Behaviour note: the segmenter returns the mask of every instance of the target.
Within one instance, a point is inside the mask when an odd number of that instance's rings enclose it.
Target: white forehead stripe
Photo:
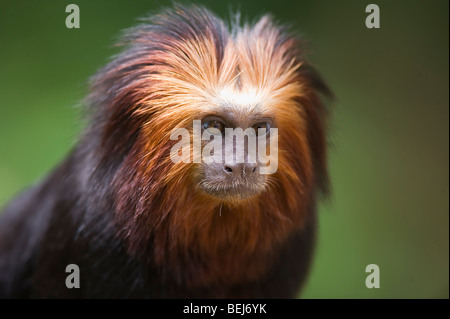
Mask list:
[[[261,91],[254,88],[250,88],[242,90],[237,90],[232,87],[226,87],[219,90],[217,96],[220,101],[231,104],[235,106],[243,106],[247,107],[251,106],[255,106],[263,102],[263,95]]]

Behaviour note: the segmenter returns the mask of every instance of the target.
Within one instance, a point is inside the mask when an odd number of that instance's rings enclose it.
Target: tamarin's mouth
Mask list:
[[[222,200],[243,200],[258,195],[266,189],[266,183],[257,183],[245,181],[233,182],[234,183],[221,182],[204,180],[200,182],[199,187],[200,189],[209,195],[216,197]]]
[[[222,200],[230,200],[234,201],[249,198],[259,194],[267,188],[266,175],[264,175],[259,173],[257,164],[243,163],[226,164],[220,163],[212,163],[210,164],[203,164],[201,170],[201,178],[198,183],[198,188],[207,194],[218,198]]]

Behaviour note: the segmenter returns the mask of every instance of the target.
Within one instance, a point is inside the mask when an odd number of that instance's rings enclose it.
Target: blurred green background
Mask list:
[[[270,11],[279,21],[290,23],[310,40],[314,55],[313,60],[337,96],[333,112],[333,127],[331,137],[330,166],[333,189],[332,199],[321,206],[319,239],[312,273],[302,298],[449,298],[449,1],[361,1],[351,0],[291,1],[277,0],[213,1],[199,1],[223,17],[227,17],[230,9],[240,9],[250,19]],[[136,18],[170,3],[166,1],[71,0],[19,1],[0,0],[0,208],[21,190],[40,178],[62,159],[74,143],[83,124],[80,120],[80,102],[86,92],[86,80],[118,50],[112,46],[120,31],[135,24]],[[379,4],[381,12],[381,29],[366,29],[365,24],[365,7],[370,3]],[[381,288],[368,290],[365,285],[365,266],[372,263],[379,265],[381,272]],[[68,3],[78,3],[81,13],[81,29],[67,29],[65,8]]]

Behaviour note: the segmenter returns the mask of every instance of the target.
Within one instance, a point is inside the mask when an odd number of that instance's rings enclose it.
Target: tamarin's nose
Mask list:
[[[232,164],[225,164],[224,166],[224,170],[227,174],[231,174],[236,176],[237,177],[253,174],[257,172],[257,163],[234,163]]]

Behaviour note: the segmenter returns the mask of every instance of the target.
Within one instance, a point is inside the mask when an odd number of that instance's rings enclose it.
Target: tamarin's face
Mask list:
[[[310,183],[312,166],[308,142],[305,116],[301,100],[307,97],[310,90],[299,72],[304,62],[299,58],[296,40],[287,36],[273,26],[268,18],[263,18],[252,28],[242,28],[231,34],[219,19],[214,26],[203,26],[203,30],[195,30],[195,36],[180,30],[176,37],[172,29],[166,36],[159,31],[153,35],[151,29],[145,39],[150,41],[157,35],[161,40],[157,45],[161,48],[148,56],[154,60],[144,67],[148,70],[142,77],[150,82],[145,91],[139,91],[142,96],[140,108],[135,112],[149,118],[144,131],[147,137],[145,151],[149,154],[161,149],[161,143],[173,144],[169,137],[175,129],[183,128],[189,131],[191,138],[188,159],[177,163],[168,163],[167,182],[172,176],[179,184],[181,175],[191,188],[191,192],[209,195],[212,200],[238,202],[258,195],[284,181],[299,186]],[[195,147],[196,139],[193,121],[200,121],[201,134],[208,134],[199,142],[205,148],[210,140],[220,136],[220,147],[216,146],[213,152],[206,152]],[[242,139],[226,134],[229,129],[246,133],[246,137]],[[214,154],[216,160],[204,160]],[[201,162],[194,159],[201,152]],[[227,152],[231,147],[233,152]]]
[[[277,135],[274,130],[276,123],[272,112],[268,110],[263,99],[254,92],[245,92],[235,89],[222,89],[216,98],[211,104],[211,113],[201,119],[201,128],[203,133],[219,139],[218,148],[218,157],[215,149],[207,154],[203,152],[206,156],[213,155],[217,156],[217,160],[205,161],[207,157],[196,167],[198,188],[208,194],[222,199],[239,200],[256,195],[265,190],[269,175],[260,168],[270,165],[276,169],[278,158],[273,154],[277,146]],[[263,158],[267,154],[271,155],[269,164]],[[203,142],[203,147],[207,147],[209,141]],[[237,134],[242,131],[242,135]]]
[[[154,17],[145,25],[131,32],[125,42],[130,47],[94,78],[94,104],[105,105],[104,114],[111,114],[105,132],[105,146],[113,150],[128,147],[127,138],[136,138],[126,163],[133,169],[142,191],[150,193],[144,196],[159,196],[165,202],[164,196],[154,192],[177,193],[187,200],[207,196],[212,207],[223,202],[246,203],[253,198],[280,195],[290,208],[298,206],[300,197],[307,198],[314,189],[314,183],[325,182],[325,133],[323,119],[325,111],[317,95],[318,91],[328,92],[326,87],[302,54],[300,42],[282,27],[274,25],[269,16],[262,17],[255,25],[227,26],[218,18],[201,9],[193,14],[182,11],[167,12]],[[171,150],[181,140],[177,134],[173,140],[172,135],[176,129],[184,129],[189,135],[187,153],[180,150],[183,160],[173,162]],[[236,134],[243,131],[245,138],[240,139],[226,133],[230,129]]]
[[[284,140],[288,141],[293,138],[298,148],[306,147],[303,156],[308,156],[305,137],[302,132],[305,128],[295,100],[295,95],[289,96],[290,90],[296,88],[296,84],[289,83],[273,92],[273,87],[265,87],[263,83],[255,82],[255,66],[250,66],[236,74],[233,82],[203,91],[192,92],[189,98],[193,99],[190,113],[187,117],[193,120],[183,127],[188,129],[193,137],[189,141],[192,151],[189,159],[183,164],[190,167],[190,179],[195,191],[202,192],[221,201],[239,202],[260,195],[272,185],[277,183],[279,134],[282,148]],[[281,165],[281,169],[287,170],[283,174],[289,173],[289,165]],[[232,45],[233,53],[239,55],[239,48]],[[202,148],[195,149],[196,139]],[[282,153],[281,158],[293,155]],[[259,81],[268,80],[267,75]],[[195,161],[196,154],[201,161]],[[292,164],[299,160],[292,158]],[[194,120],[200,127],[196,129]],[[249,78],[244,81],[246,73]],[[289,136],[293,129],[295,134]],[[288,147],[280,149],[285,152]],[[283,91],[286,95],[280,97]]]

